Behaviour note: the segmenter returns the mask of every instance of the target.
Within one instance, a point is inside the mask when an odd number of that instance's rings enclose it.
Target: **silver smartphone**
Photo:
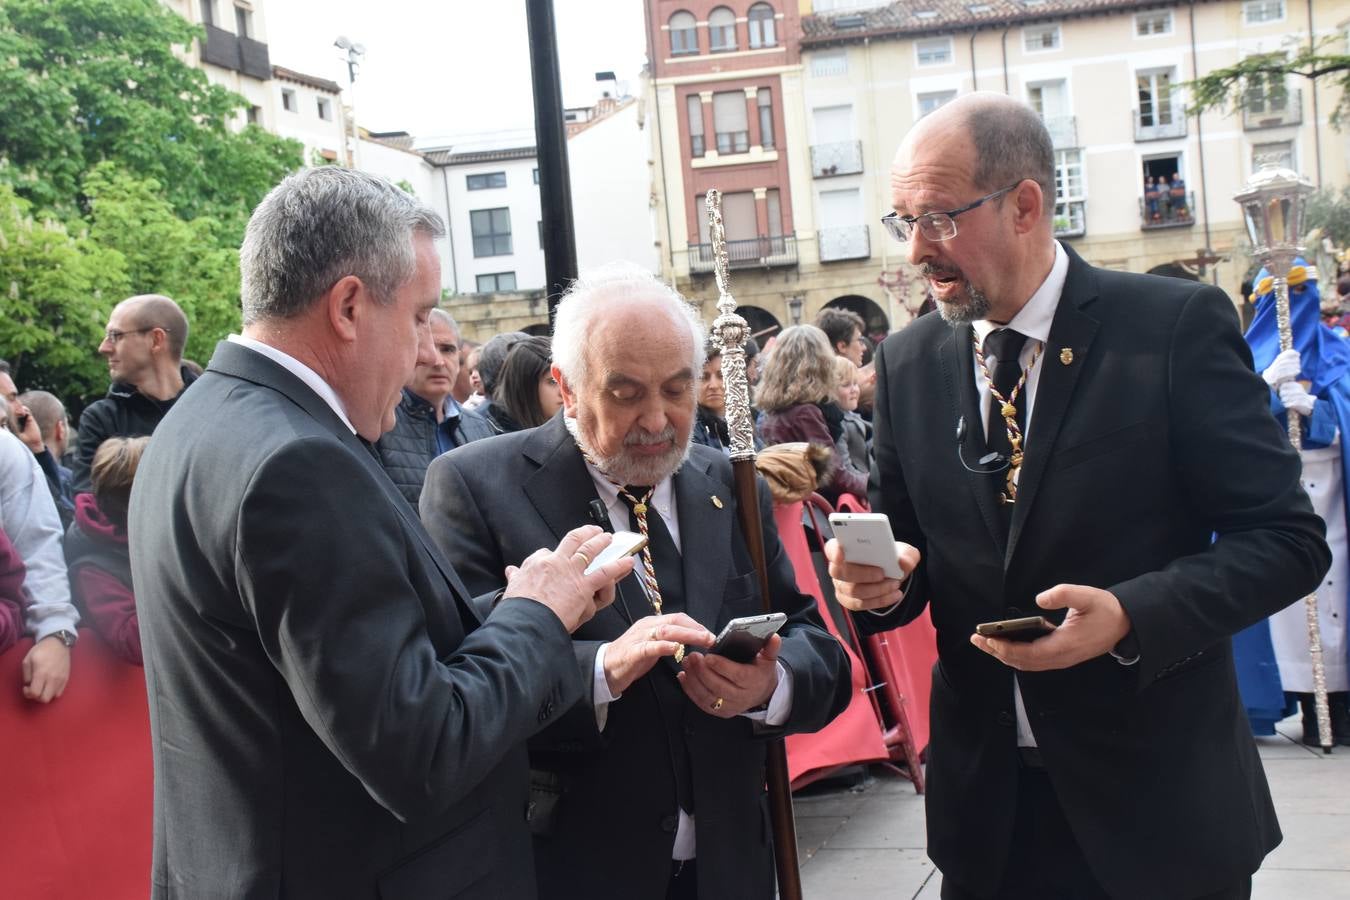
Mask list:
[[[748,663],[752,661],[770,637],[781,629],[786,620],[786,614],[779,612],[761,615],[736,618],[729,621],[718,635],[713,646],[708,652],[724,656],[737,663]]]

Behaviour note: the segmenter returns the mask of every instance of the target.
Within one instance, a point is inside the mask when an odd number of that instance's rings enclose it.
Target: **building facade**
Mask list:
[[[205,30],[205,38],[184,49],[183,56],[188,63],[203,70],[210,81],[244,97],[249,105],[240,115],[237,125],[252,123],[272,132],[276,130],[277,97],[271,83],[273,75],[266,35],[266,21],[260,0],[163,0],[165,6]]]

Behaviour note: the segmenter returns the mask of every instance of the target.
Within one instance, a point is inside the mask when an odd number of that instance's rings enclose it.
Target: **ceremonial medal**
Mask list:
[[[1062,364],[1066,366],[1071,365],[1074,359],[1074,355],[1072,349],[1067,347],[1061,349],[1059,358]]]

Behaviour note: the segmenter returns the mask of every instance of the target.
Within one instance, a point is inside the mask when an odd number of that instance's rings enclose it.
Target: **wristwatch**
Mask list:
[[[55,637],[61,641],[65,647],[70,648],[74,646],[77,640],[77,635],[73,631],[62,629],[44,636],[47,637]]]

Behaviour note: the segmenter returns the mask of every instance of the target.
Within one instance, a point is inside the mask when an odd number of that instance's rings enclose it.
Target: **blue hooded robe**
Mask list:
[[[1301,265],[1309,276],[1301,284],[1290,284],[1290,316],[1294,347],[1301,355],[1300,381],[1311,382],[1308,391],[1318,399],[1311,415],[1303,420],[1303,447],[1311,449],[1330,446],[1340,429],[1342,444],[1341,464],[1344,489],[1350,494],[1350,380],[1350,344],[1320,322],[1320,292],[1315,275],[1301,258],[1295,261],[1295,273]],[[1292,713],[1295,703],[1284,693],[1267,619],[1234,636],[1233,645],[1240,692],[1256,735],[1274,735],[1274,724]],[[1246,335],[1257,373],[1263,372],[1280,352],[1274,293],[1270,286],[1256,297],[1256,313]],[[1276,391],[1271,392],[1272,413],[1287,426],[1287,415]],[[1257,292],[1269,273],[1263,268],[1256,278]]]

